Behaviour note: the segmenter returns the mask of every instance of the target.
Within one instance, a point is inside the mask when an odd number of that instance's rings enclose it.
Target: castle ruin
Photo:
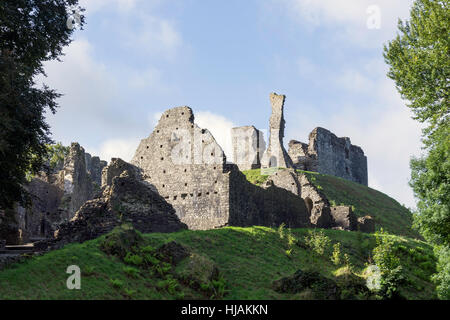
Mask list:
[[[140,143],[130,164],[114,157],[109,165],[97,157],[90,157],[78,143],[73,143],[67,157],[52,173],[43,172],[32,180],[26,188],[35,196],[31,207],[25,209],[20,207],[12,208],[16,222],[8,222],[6,211],[0,211],[0,238],[9,243],[19,243],[37,237],[51,238],[56,235],[65,241],[88,239],[106,232],[123,220],[122,216],[143,232],[169,232],[187,228],[195,230],[203,230],[231,226],[248,226],[257,225],[274,227],[284,224],[290,228],[313,227],[369,231],[374,229],[373,221],[369,216],[357,219],[349,206],[332,207],[325,196],[301,170],[312,171],[333,175],[367,185],[367,160],[361,148],[351,144],[349,138],[339,138],[326,129],[316,128],[310,133],[309,144],[291,140],[288,153],[283,146],[285,122],[283,113],[285,96],[272,93],[270,97],[272,112],[270,119],[270,136],[267,149],[261,131],[252,126],[233,128],[232,135],[234,152],[233,163],[228,163],[224,152],[211,133],[195,124],[193,110],[188,107],[177,107],[165,111],[151,134]],[[261,185],[252,184],[241,171],[270,168],[261,172],[266,179]]]

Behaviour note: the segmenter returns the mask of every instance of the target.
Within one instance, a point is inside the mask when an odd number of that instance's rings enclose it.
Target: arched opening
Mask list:
[[[269,163],[269,167],[277,167],[277,158],[274,156],[273,155],[270,159]]]
[[[304,200],[309,214],[311,214],[312,208],[313,208],[313,204],[312,200],[308,197],[307,196]]]

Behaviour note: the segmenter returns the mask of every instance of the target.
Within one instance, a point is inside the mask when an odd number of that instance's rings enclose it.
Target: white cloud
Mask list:
[[[128,12],[135,8],[137,3],[141,0],[80,0],[79,2],[81,7],[86,8],[86,13],[89,14],[97,12],[101,10],[108,9],[112,8],[121,12]]]
[[[378,76],[369,76],[369,71],[378,64],[372,61],[360,70],[368,70],[360,73],[354,70],[349,70],[343,73],[355,76],[349,77],[348,90],[355,93],[363,93],[369,98],[365,104],[361,105],[351,102],[339,108],[337,112],[325,115],[312,106],[303,106],[300,110],[308,110],[308,118],[301,113],[295,114],[293,119],[287,123],[287,138],[308,142],[308,134],[317,125],[328,129],[340,137],[350,137],[352,143],[361,146],[368,158],[369,186],[385,193],[411,208],[416,206],[412,191],[408,184],[410,176],[409,160],[411,156],[421,154],[421,126],[418,122],[411,119],[411,113],[397,92],[394,83],[383,75],[383,69]],[[321,74],[327,79],[333,79],[333,75]],[[340,86],[341,84],[335,81],[334,85]],[[371,85],[366,85],[366,81]],[[365,88],[370,87],[370,91]]]
[[[111,158],[120,158],[125,161],[130,162],[140,142],[140,138],[132,138],[130,139],[113,139],[107,140],[101,144],[99,148],[86,148],[88,152],[92,154],[100,157],[100,159],[108,161],[108,164],[111,160]]]
[[[140,52],[147,55],[159,55],[169,59],[173,58],[182,44],[182,37],[176,28],[174,22],[168,20],[163,18],[154,16],[140,12],[136,12],[130,19],[130,25],[123,26],[120,30],[121,37],[123,38],[123,44]]]
[[[222,148],[224,152],[227,157],[227,161],[232,161],[233,151],[232,145],[231,130],[235,125],[229,120],[223,116],[219,115],[206,111],[194,112],[195,118],[195,122],[199,127],[208,129],[212,134],[218,143]]]
[[[335,39],[339,41],[353,41],[365,46],[373,47],[379,45],[394,35],[399,17],[403,19],[409,17],[409,9],[414,0],[303,0],[283,0],[282,3],[288,15],[303,26],[312,30],[321,27],[328,28],[331,33],[335,34]],[[375,6],[379,8],[380,16],[380,29],[368,29],[368,20],[373,16],[373,12],[367,11],[370,6]],[[274,1],[273,5],[279,6],[281,1]]]

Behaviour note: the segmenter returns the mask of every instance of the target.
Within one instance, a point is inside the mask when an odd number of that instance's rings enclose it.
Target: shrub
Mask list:
[[[111,279],[110,281],[114,288],[122,288],[123,284],[123,282],[121,280],[117,279]]]
[[[128,252],[125,257],[124,260],[125,263],[138,266],[142,265],[144,261],[144,258],[136,254],[134,254],[130,252]]]
[[[133,267],[127,266],[123,268],[123,270],[127,275],[128,276],[132,278],[137,278],[139,275],[140,271]]]
[[[321,256],[325,254],[331,242],[330,238],[325,235],[323,231],[324,230],[317,231],[316,229],[308,232],[308,236],[305,237],[305,242],[306,246],[312,250],[312,251]]]
[[[446,300],[450,300],[450,248],[447,246],[443,246],[441,247],[437,247],[434,249],[435,253],[438,258],[437,267],[437,273],[432,276],[432,279],[437,285],[436,289],[439,299]]]
[[[380,232],[375,233],[377,245],[373,250],[373,259],[380,271],[381,276],[380,281],[380,288],[378,292],[383,299],[401,298],[399,291],[400,285],[406,281],[406,279],[403,274],[403,269],[400,263],[400,259],[396,254],[397,250],[394,239],[391,237],[381,229]]]
[[[332,260],[333,264],[337,266],[338,265],[341,263],[341,244],[338,242],[333,245],[333,252],[331,258],[331,262]]]
[[[374,261],[379,268],[382,273],[387,272],[396,268],[400,265],[400,259],[396,256],[395,241],[386,233],[381,228],[380,232],[375,232],[377,246],[373,250],[373,257]]]

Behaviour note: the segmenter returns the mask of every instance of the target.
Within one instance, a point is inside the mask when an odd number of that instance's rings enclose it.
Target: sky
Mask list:
[[[308,142],[308,134],[318,125],[328,129],[340,137],[350,137],[352,143],[362,147],[368,159],[369,186],[389,195],[408,207],[416,207],[408,181],[410,177],[409,159],[421,154],[421,128],[397,92],[394,84],[386,75],[388,68],[383,59],[383,46],[396,35],[397,20],[408,18],[412,0],[209,0],[79,0],[85,9],[86,23],[84,30],[76,30],[71,44],[65,48],[62,62],[52,61],[45,64],[46,78],[37,79],[64,94],[59,100],[60,107],[55,115],[47,114],[53,139],[67,145],[77,141],[90,153],[108,161],[114,156],[130,161],[140,141],[150,135],[162,112],[170,108],[187,105],[193,109],[196,123],[201,127],[209,129],[231,160],[230,128],[237,126],[251,125],[267,131],[271,111],[269,97],[270,92],[286,95],[285,110],[285,146],[292,139]]]

